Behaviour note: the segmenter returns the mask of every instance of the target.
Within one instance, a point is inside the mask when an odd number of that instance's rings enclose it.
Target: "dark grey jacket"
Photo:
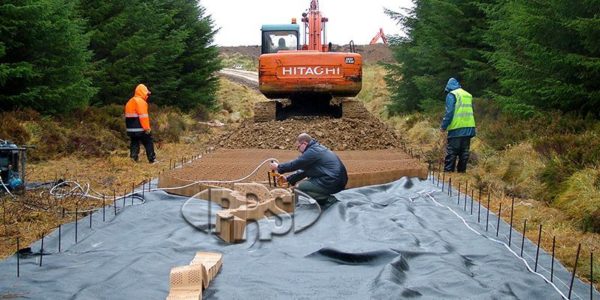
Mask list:
[[[280,164],[277,171],[281,174],[296,171],[297,172],[287,177],[288,181],[292,185],[301,180],[308,177],[311,182],[323,188],[332,194],[336,193],[344,189],[347,183],[348,179],[346,168],[339,158],[332,151],[318,143],[317,141],[311,140],[306,147],[305,152],[295,160],[285,163]]]

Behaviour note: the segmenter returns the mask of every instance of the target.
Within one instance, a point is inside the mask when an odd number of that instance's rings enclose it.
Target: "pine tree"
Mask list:
[[[102,104],[113,103],[124,103],[132,94],[134,87],[139,83],[146,83],[153,94],[152,101],[162,105],[173,105],[186,110],[200,106],[211,108],[215,105],[214,96],[217,86],[217,82],[214,73],[220,67],[216,48],[211,45],[214,32],[211,18],[204,16],[204,11],[195,1],[187,0],[157,1],[158,0],[110,1],[81,0],[81,11],[88,21],[88,27],[91,33],[91,47],[95,55],[96,72],[94,76],[95,83],[101,88],[94,102]]]
[[[547,1],[505,0],[487,10],[492,21],[490,30],[487,35],[487,40],[496,50],[490,54],[491,61],[500,74],[501,89],[495,97],[505,108],[525,115],[533,113],[538,109],[556,109],[600,116],[600,43],[600,5],[595,1],[582,0],[570,1],[551,0]]]
[[[64,113],[86,106],[89,100],[96,93],[87,74],[90,69],[90,54],[87,49],[89,39],[83,34],[82,25],[76,13],[74,2],[69,0],[47,0],[27,1],[5,0],[0,5],[0,109],[6,110],[18,108],[32,108],[46,114]]]
[[[407,36],[391,38],[392,49],[398,64],[389,66],[387,79],[388,87],[391,91],[393,103],[389,108],[392,113],[420,110],[430,106],[443,107],[445,85],[449,77],[456,77],[474,96],[481,96],[485,88],[493,85],[496,79],[494,70],[487,65],[484,54],[491,49],[482,39],[488,25],[481,5],[488,1],[465,1],[455,0],[449,1],[433,0],[423,1],[415,0],[413,8],[404,14],[388,10],[387,14],[404,28]]]

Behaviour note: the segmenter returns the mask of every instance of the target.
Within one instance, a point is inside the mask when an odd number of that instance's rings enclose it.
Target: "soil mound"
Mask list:
[[[275,121],[255,123],[251,120],[246,120],[236,128],[232,128],[212,142],[217,146],[223,148],[236,149],[245,148],[268,149],[294,150],[296,138],[302,132],[308,133],[322,144],[334,151],[353,150],[375,150],[400,148],[399,138],[392,129],[373,116],[366,119],[336,119],[325,117],[303,117],[279,121]]]

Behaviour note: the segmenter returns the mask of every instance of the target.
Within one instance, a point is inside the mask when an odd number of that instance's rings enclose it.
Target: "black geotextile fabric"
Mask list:
[[[529,269],[524,261],[534,268],[536,246],[527,240],[525,244],[525,261],[520,259],[521,235],[513,231],[511,248],[496,240],[496,217],[490,214],[489,233],[485,231],[486,210],[482,207],[479,223],[477,201],[472,216],[469,201],[466,208],[430,182],[405,178],[390,184],[347,190],[336,195],[341,200],[321,213],[318,207],[302,200],[289,231],[290,218],[285,217],[248,225],[246,244],[227,244],[206,233],[208,202],[169,195],[162,192],[146,193],[146,204],[119,208],[117,216],[111,206],[106,209],[106,222],[102,222],[102,210],[93,215],[91,230],[88,217],[78,222],[78,244],[74,243],[74,222],[62,227],[62,251],[58,254],[58,231],[44,238],[43,266],[39,266],[40,255],[30,255],[21,259],[20,278],[16,278],[16,255],[0,262],[0,297],[39,299],[164,299],[168,293],[170,268],[190,263],[196,251],[214,251],[223,253],[223,268],[204,293],[204,299],[395,299],[407,298],[428,299],[557,299],[567,294],[571,275],[556,262],[553,280],[557,288]],[[589,286],[575,279],[572,299],[589,299]],[[550,277],[550,257],[541,250],[538,268],[540,274]],[[502,223],[498,240],[507,241],[509,225]],[[40,241],[31,246],[34,253],[39,251]],[[213,204],[210,209],[212,216],[219,208]]]

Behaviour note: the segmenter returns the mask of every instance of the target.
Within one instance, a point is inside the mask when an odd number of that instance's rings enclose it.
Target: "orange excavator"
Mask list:
[[[359,118],[368,113],[358,101],[350,98],[356,96],[362,88],[362,56],[355,52],[354,43],[350,41],[350,52],[333,52],[326,38],[326,24],[329,20],[320,13],[318,0],[311,0],[308,11],[302,14],[302,22],[304,26],[304,42],[300,45],[300,27],[293,17],[291,24],[263,25],[261,29],[262,46],[259,61],[259,90],[270,100],[255,104],[255,121],[281,120],[295,116],[325,115],[338,118],[342,117]]]
[[[380,28],[378,33],[371,39],[370,44],[371,45],[376,44],[381,37],[382,42],[386,45],[388,44],[388,42],[383,30],[383,28]]]

